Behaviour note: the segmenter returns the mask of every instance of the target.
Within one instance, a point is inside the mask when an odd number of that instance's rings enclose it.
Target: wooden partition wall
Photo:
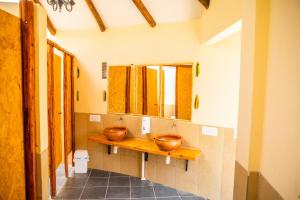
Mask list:
[[[70,152],[72,155],[72,161],[74,154],[74,137],[74,100],[73,96],[74,92],[73,73],[73,62],[74,56],[70,53],[52,41],[48,40],[48,113],[49,135],[49,150],[50,174],[51,196],[55,198],[56,192],[56,170],[57,166],[60,162],[59,141],[60,138],[57,136],[60,131],[63,131],[64,139],[64,145],[63,145],[65,172],[66,177],[69,175],[68,166],[70,162],[69,158]],[[55,62],[56,58],[56,55],[54,55],[54,48],[62,52],[63,52],[63,66],[56,66],[60,64],[60,62]],[[59,110],[60,106],[60,98],[63,98],[63,118],[64,130],[61,130],[60,121],[59,119],[61,111]],[[60,75],[57,68],[63,67],[63,93],[59,88],[60,80],[56,77]]]
[[[0,199],[18,199],[23,200],[26,198],[25,185],[25,175],[24,142],[23,115],[22,90],[23,86],[22,79],[22,56],[20,19],[0,9],[0,26],[1,28],[0,35],[0,85],[0,161],[1,170],[0,177]]]

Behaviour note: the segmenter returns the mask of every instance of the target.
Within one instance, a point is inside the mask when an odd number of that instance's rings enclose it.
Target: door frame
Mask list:
[[[48,118],[49,140],[49,150],[50,164],[49,162],[50,170],[50,185],[51,183],[50,193],[52,197],[56,197],[56,177],[55,160],[54,141],[54,137],[52,137],[54,134],[53,126],[54,127],[53,111],[54,103],[54,72],[53,68],[54,48],[55,48],[62,52],[65,58],[68,54],[71,58],[71,127],[72,143],[71,141],[72,147],[72,161],[74,157],[75,145],[75,134],[74,129],[75,125],[74,104],[74,63],[74,55],[64,49],[60,46],[54,42],[48,39],[47,43],[50,48],[48,59],[49,64],[48,65]],[[63,121],[64,125],[64,129],[61,131],[64,135],[64,152],[65,174],[68,178],[68,160],[67,155],[66,128],[65,130],[66,124],[66,113],[65,111],[69,108],[66,108],[67,103],[67,99],[65,97],[65,92],[67,88],[66,80],[65,67],[66,69],[65,60],[64,58],[64,65],[60,67],[64,67],[63,74],[64,79],[63,82],[63,86],[64,90],[62,95],[63,99],[64,120]],[[73,161],[72,164],[73,166]]]
[[[35,93],[36,89],[35,84],[35,74],[36,70],[35,61],[35,50],[34,23],[34,6],[33,1],[21,0],[19,5],[20,5],[21,32],[22,48],[22,62],[23,92],[23,107],[24,141],[24,148],[25,168],[26,190],[26,200],[35,200],[37,196],[36,167],[36,110]]]

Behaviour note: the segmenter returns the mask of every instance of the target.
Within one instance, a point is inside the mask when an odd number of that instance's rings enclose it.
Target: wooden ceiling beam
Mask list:
[[[47,13],[47,27],[49,31],[52,35],[55,35],[56,33],[56,29],[48,15]],[[43,6],[39,0],[34,0],[34,2],[38,4],[42,7],[43,7]]]
[[[106,28],[103,21],[95,7],[92,1],[93,0],[85,0],[89,8],[98,24],[101,31],[103,32],[107,29]]]
[[[207,9],[208,9],[210,4],[210,0],[199,0],[200,3]]]
[[[147,21],[151,27],[155,27],[156,26],[156,22],[155,21],[143,3],[142,0],[132,0],[135,5]]]

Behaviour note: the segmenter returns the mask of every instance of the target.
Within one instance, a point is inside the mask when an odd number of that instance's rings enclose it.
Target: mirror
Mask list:
[[[110,66],[108,72],[108,112],[113,113],[128,113],[163,117],[167,118],[191,120],[192,98],[192,64],[188,65],[158,65],[136,66]]]

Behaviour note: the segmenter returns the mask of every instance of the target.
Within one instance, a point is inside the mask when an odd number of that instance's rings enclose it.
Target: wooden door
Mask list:
[[[32,169],[35,173],[35,168],[25,171],[24,143],[30,142],[31,137],[28,133],[24,138],[23,119],[23,114],[22,109],[25,109],[25,104],[23,104],[22,100],[27,101],[34,90],[27,94],[22,99],[22,88],[27,86],[22,83],[22,56],[21,33],[20,19],[0,9],[0,25],[1,29],[0,34],[0,85],[0,164],[1,168],[0,179],[0,200],[14,199],[25,200],[26,196],[25,187],[29,180],[35,180],[34,173],[31,173]],[[31,199],[35,198],[35,188],[32,186],[30,195],[27,189],[27,199]],[[29,117],[34,110],[28,110],[25,122],[33,118]],[[35,73],[28,70],[28,74],[24,75],[24,80],[29,80],[25,78]],[[30,173],[27,177],[25,181],[25,173]],[[27,152],[31,151],[28,147]],[[31,160],[27,159],[28,164]],[[23,69],[25,71],[25,64]],[[31,131],[31,129],[26,130]]]
[[[72,145],[73,145],[72,140],[72,70],[72,56],[68,55],[69,54],[64,53],[64,83],[63,81],[64,89],[64,93],[63,91],[64,97],[64,148],[64,155],[65,173],[67,177],[68,175],[68,167],[69,159],[68,159],[70,154],[73,150]]]
[[[65,166],[65,176],[68,177],[68,163],[72,163],[67,158],[73,159],[74,146],[74,137],[73,133],[74,119],[74,103],[72,98],[74,93],[73,88],[73,56],[68,54],[64,50],[64,61],[62,66],[62,58],[59,56],[54,54],[54,47],[53,43],[48,41],[48,110],[49,154],[49,169],[51,189],[51,196],[55,198],[56,192],[56,170],[58,166],[64,162]],[[63,140],[65,144],[61,144]]]
[[[53,54],[53,64],[54,80],[53,78],[54,84],[54,103],[53,110],[54,128],[53,126],[54,132],[54,142],[55,162],[55,168],[57,168],[62,162],[63,155],[62,154],[62,102],[62,91],[61,72],[62,68],[61,63],[61,57],[57,55]]]

